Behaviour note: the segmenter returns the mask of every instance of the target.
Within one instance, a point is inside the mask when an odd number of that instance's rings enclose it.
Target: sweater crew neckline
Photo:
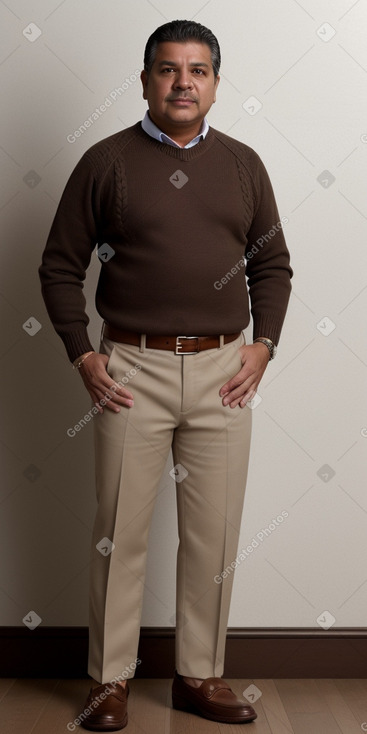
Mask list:
[[[206,137],[191,148],[185,148],[175,147],[157,140],[145,132],[141,126],[141,121],[135,124],[135,129],[138,135],[146,144],[167,155],[178,160],[189,161],[197,158],[206,153],[211,147],[215,140],[215,136],[212,128],[210,126]]]

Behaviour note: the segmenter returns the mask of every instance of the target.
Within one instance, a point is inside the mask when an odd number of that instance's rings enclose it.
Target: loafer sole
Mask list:
[[[92,731],[98,731],[105,732],[114,731],[118,731],[126,727],[128,722],[128,714],[126,714],[123,720],[119,723],[112,724],[112,725],[95,722],[96,723],[90,722],[92,723],[86,722],[82,722],[81,725],[84,729]]]
[[[204,718],[222,723],[245,723],[253,721],[257,718],[257,714],[245,716],[236,715],[236,714],[231,715],[222,711],[217,713],[208,711],[199,707],[198,705],[193,703],[192,701],[181,696],[173,695],[172,700],[173,708],[177,710],[181,710],[199,715]]]

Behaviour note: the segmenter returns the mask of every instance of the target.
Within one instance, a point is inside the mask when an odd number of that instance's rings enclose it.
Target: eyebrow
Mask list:
[[[207,67],[208,69],[208,64],[204,62],[194,62],[190,63],[190,66],[194,67]],[[159,66],[167,65],[172,66],[177,66],[176,62],[167,60],[162,60],[164,61],[159,62]]]

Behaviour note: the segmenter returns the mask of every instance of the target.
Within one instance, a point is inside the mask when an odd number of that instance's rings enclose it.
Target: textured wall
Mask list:
[[[223,61],[218,100],[208,117],[212,125],[255,148],[265,162],[273,183],[281,215],[290,219],[284,227],[295,273],[291,300],[277,358],[269,366],[259,389],[261,400],[253,405],[254,433],[240,549],[244,549],[236,574],[230,626],[364,626],[367,600],[366,541],[367,503],[361,469],[367,446],[365,311],[367,306],[366,253],[367,61],[366,38],[367,6],[360,0],[277,0],[186,1],[58,0],[0,2],[1,43],[0,74],[2,108],[0,217],[3,230],[0,293],[3,319],[1,347],[2,392],[1,433],[2,469],[0,493],[1,527],[0,623],[14,625],[74,625],[87,625],[87,589],[90,535],[95,510],[91,422],[73,436],[67,433],[89,409],[89,398],[48,319],[41,297],[37,269],[54,213],[67,178],[84,151],[95,142],[141,119],[146,109],[138,77],[145,41],[155,27],[175,17],[192,18],[209,26],[220,39]],[[174,485],[167,465],[152,524],[143,625],[170,625],[174,623],[175,556],[177,541]],[[97,348],[101,323],[92,300],[101,262],[94,255],[86,284],[92,338]]]

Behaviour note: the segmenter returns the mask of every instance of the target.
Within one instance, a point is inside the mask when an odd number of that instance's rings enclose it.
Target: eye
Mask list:
[[[204,75],[205,71],[204,73],[203,69],[197,68],[198,69],[194,69],[194,72],[199,75]]]
[[[167,67],[162,69],[162,73],[174,71],[175,70],[171,67]]]

